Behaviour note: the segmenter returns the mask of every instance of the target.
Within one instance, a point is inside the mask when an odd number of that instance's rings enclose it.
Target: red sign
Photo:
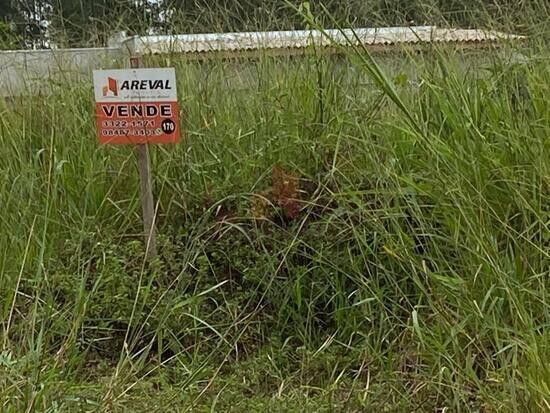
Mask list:
[[[180,137],[179,110],[177,99],[175,73],[174,69],[130,69],[126,70],[94,71],[94,81],[96,104],[96,123],[99,142],[105,144],[134,144],[157,143],[177,143]]]

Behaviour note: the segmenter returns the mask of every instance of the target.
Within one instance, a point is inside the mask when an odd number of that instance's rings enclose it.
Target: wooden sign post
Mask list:
[[[148,143],[137,144],[138,160],[138,166],[140,178],[140,197],[142,208],[142,213],[145,237],[146,259],[151,259],[157,256],[156,230],[155,219],[155,210],[154,199],[152,189],[152,179],[150,167],[150,160]],[[138,55],[130,58],[131,68],[138,69],[141,67],[141,59]]]
[[[140,183],[140,198],[142,207],[146,254],[147,259],[154,258],[157,254],[154,198],[153,197],[149,150],[148,143],[175,143],[179,141],[180,131],[175,72],[174,68],[156,69],[142,69],[140,56],[135,56],[130,59],[131,69],[93,71],[96,105],[96,123],[99,142],[103,144],[131,144],[137,146]]]

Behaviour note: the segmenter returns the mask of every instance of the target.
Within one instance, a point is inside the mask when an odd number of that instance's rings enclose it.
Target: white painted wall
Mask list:
[[[255,32],[243,33],[224,33],[166,36],[136,36],[128,38],[124,32],[117,33],[110,39],[106,48],[11,51],[0,52],[0,96],[10,96],[33,95],[40,93],[48,93],[53,88],[57,88],[82,79],[91,79],[91,70],[122,67],[130,54],[170,54],[175,53],[192,58],[199,55],[208,58],[214,57],[218,54],[228,53],[232,56],[238,56],[240,52],[267,50],[271,51],[284,50],[293,53],[308,47],[315,38],[315,44],[347,46],[350,39],[354,43],[361,43],[367,47],[391,48],[398,45],[419,45],[429,43],[453,43],[476,48],[485,45],[494,45],[502,41],[520,40],[524,37],[509,34],[469,29],[446,29],[429,26],[414,27],[371,28],[340,32],[336,30],[316,31]]]
[[[0,96],[34,95],[42,92],[46,93],[53,88],[62,87],[78,80],[91,78],[91,71],[95,69],[119,67],[123,62],[123,54],[121,49],[116,47],[108,48],[42,50],[10,51],[0,52]]]

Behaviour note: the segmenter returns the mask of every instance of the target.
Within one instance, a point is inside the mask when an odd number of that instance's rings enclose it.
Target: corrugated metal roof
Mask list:
[[[438,43],[492,43],[503,40],[520,39],[524,37],[493,31],[488,31],[473,29],[448,29],[431,26],[413,26],[407,27],[369,28],[321,31],[317,30],[254,32],[174,35],[168,36],[135,36],[124,42],[131,52],[139,54],[186,53],[233,52],[278,49],[303,49],[313,44],[319,46],[349,45],[350,40],[357,45],[361,43],[367,46],[387,46],[405,44]]]

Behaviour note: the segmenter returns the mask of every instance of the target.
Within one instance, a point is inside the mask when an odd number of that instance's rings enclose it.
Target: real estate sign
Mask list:
[[[140,69],[98,70],[93,72],[94,87],[96,106],[96,120],[99,143],[113,144],[176,143],[180,138],[179,111],[177,99],[175,68],[148,68]]]

